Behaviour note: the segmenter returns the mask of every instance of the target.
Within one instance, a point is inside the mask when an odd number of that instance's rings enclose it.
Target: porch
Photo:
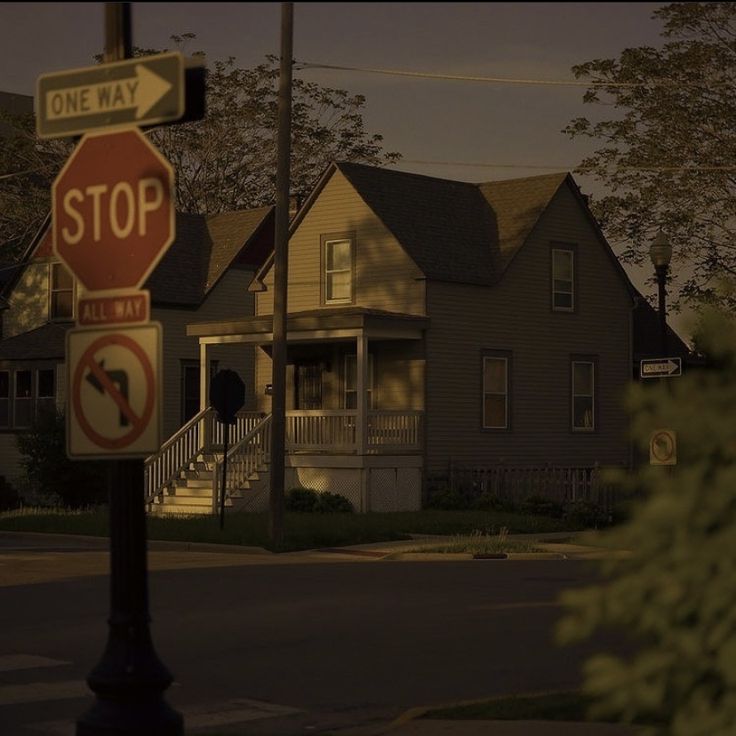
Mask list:
[[[428,321],[425,317],[351,307],[290,314],[287,323],[287,394],[285,444],[286,487],[310,487],[347,496],[357,510],[405,510],[421,507],[424,434],[424,334]],[[259,511],[266,506],[267,477],[270,470],[271,369],[272,317],[258,316],[234,321],[188,325],[186,335],[198,338],[200,347],[200,413],[186,424],[148,461],[148,503],[166,500],[166,494],[179,496],[180,502],[188,488],[195,485],[203,507],[209,500],[213,509],[220,494],[240,508]],[[248,403],[229,432],[227,457],[227,477],[223,480],[224,429],[207,405],[212,347],[225,345],[232,351],[248,347],[254,350],[254,375],[245,377]]]

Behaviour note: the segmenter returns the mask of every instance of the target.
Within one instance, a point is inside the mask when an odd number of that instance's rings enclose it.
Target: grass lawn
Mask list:
[[[532,542],[521,540],[507,539],[507,529],[503,528],[496,535],[475,531],[469,535],[456,535],[447,541],[430,547],[423,547],[414,551],[426,553],[469,553],[475,555],[493,555],[514,552],[533,552],[540,551],[540,547]]]
[[[460,535],[494,535],[504,528],[510,533],[542,533],[568,530],[563,521],[551,518],[493,511],[448,511],[426,510],[416,512],[349,514],[287,513],[285,519],[285,545],[280,551],[288,551],[407,539],[413,534]],[[180,517],[148,517],[148,538],[154,540],[170,540],[259,546],[268,547],[268,514],[242,513],[226,514],[224,531],[219,529],[219,518],[212,516]],[[108,536],[107,508],[91,511],[78,511],[43,509],[29,509],[0,513],[0,530]]]

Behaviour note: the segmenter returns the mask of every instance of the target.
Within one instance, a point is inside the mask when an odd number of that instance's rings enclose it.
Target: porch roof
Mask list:
[[[368,337],[388,339],[421,339],[423,330],[427,328],[430,319],[423,316],[358,307],[349,307],[338,309],[321,309],[298,312],[287,315],[287,339],[291,340],[320,338],[336,339],[364,334]],[[272,341],[273,315],[257,315],[229,321],[222,321],[188,324],[186,331],[187,336],[198,337],[202,341],[218,341],[223,338],[230,341],[268,342]]]

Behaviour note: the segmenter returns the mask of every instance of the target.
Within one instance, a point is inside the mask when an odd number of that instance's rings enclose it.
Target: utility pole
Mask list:
[[[94,703],[77,721],[76,736],[181,736],[183,732],[183,717],[165,702],[162,694],[174,679],[156,655],[150,635],[146,551],[146,528],[142,460],[115,460],[113,464],[110,483],[110,608],[108,641],[101,659],[88,676],[87,681],[96,698]],[[132,43],[130,3],[109,3],[105,3],[105,63],[132,58]]]
[[[293,2],[284,2],[281,6],[281,49],[278,106],[277,170],[275,224],[272,377],[271,472],[269,533],[272,547],[277,550],[282,544],[284,537],[284,504],[286,404],[287,313],[290,165],[292,66]]]

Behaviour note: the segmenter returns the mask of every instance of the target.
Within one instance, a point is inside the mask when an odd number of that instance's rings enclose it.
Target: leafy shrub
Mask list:
[[[519,509],[521,513],[533,515],[547,516],[553,518],[562,518],[564,512],[563,505],[556,500],[542,496],[536,495],[525,498],[519,505]]]
[[[736,422],[736,324],[732,316],[709,312],[701,321],[701,343],[716,359],[717,369],[691,370],[668,384],[631,386],[627,402],[633,417],[632,430],[638,444],[644,452],[654,431],[669,427],[677,433],[677,465],[670,468],[645,465],[629,476],[619,471],[614,479],[626,490],[639,495],[628,521],[601,534],[605,546],[630,552],[605,561],[602,570],[607,579],[593,587],[566,591],[563,601],[569,610],[559,625],[558,638],[566,643],[587,638],[596,631],[625,630],[639,645],[627,656],[600,654],[586,662],[584,689],[595,701],[597,714],[628,722],[647,720],[654,725],[645,733],[660,736],[725,736],[736,733],[736,544]]]
[[[287,492],[285,500],[285,507],[287,511],[311,513],[353,512],[353,507],[349,500],[338,494],[327,492],[319,492],[313,489],[305,488],[292,488]]]
[[[582,499],[580,499],[566,503],[563,508],[563,517],[569,524],[586,528],[591,528],[598,529],[609,525],[612,520],[612,515],[601,506],[590,501]]]
[[[512,500],[503,498],[488,491],[486,491],[473,500],[471,507],[478,510],[500,511],[513,512],[517,510],[517,505]]]
[[[104,503],[107,497],[107,462],[70,460],[66,453],[66,424],[63,412],[57,411],[41,412],[29,431],[18,435],[16,439],[21,458],[21,464],[26,472],[30,491],[43,496],[54,493],[60,500],[62,505],[74,508]]]
[[[341,495],[329,492],[324,492],[319,495],[313,511],[320,513],[349,513],[353,512],[353,507],[350,501]]]
[[[314,512],[318,501],[319,495],[316,490],[305,488],[292,488],[287,492],[285,500],[285,507],[287,511],[298,512]]]
[[[11,510],[17,508],[21,505],[21,499],[16,489],[2,476],[0,476],[0,511]]]
[[[439,488],[430,492],[427,500],[426,507],[439,510],[463,510],[468,508],[468,502],[466,497],[457,491],[449,488]]]

